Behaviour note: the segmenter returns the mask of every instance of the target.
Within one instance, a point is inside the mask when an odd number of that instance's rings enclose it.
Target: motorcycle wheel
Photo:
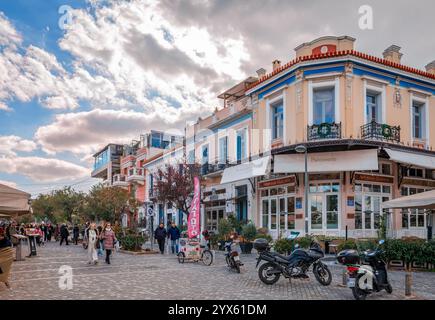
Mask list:
[[[332,281],[332,275],[327,265],[326,265],[319,263],[320,264],[316,264],[313,270],[314,275],[317,280],[321,285],[326,286],[330,285]]]
[[[237,264],[235,261],[234,265],[234,269],[235,267],[236,272],[240,274],[241,272],[240,266],[238,262]]]
[[[231,268],[232,267],[230,259],[228,255],[225,256],[225,257],[227,265],[227,266]]]
[[[268,262],[261,265],[258,272],[259,277],[262,282],[269,285],[275,284],[279,279],[280,278],[280,274],[279,273],[275,273],[270,275],[269,272],[275,269],[275,266],[271,263]]]
[[[178,258],[178,262],[180,263],[184,263],[185,257],[185,256],[183,252],[179,252],[177,256]]]
[[[358,283],[359,280],[361,276],[358,276],[355,281],[355,285],[352,289],[352,291],[353,295],[356,300],[365,300],[367,296],[367,292],[359,288]]]
[[[388,283],[387,287],[385,289],[388,294],[392,294],[393,290],[393,289],[390,283]]]

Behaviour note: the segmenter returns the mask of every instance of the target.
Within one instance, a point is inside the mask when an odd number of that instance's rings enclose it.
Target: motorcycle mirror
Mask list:
[[[379,241],[379,245],[381,245],[385,243],[385,239],[384,241],[383,239]]]

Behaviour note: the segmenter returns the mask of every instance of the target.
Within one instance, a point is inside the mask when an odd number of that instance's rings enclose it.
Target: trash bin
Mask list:
[[[326,240],[324,241],[325,245],[325,254],[330,254],[329,246],[331,242],[332,241]]]

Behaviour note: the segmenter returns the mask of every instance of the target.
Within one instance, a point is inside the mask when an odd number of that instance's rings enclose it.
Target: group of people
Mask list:
[[[178,243],[181,236],[181,234],[180,230],[173,221],[168,223],[168,227],[167,229],[165,228],[163,223],[160,223],[159,225],[154,232],[154,236],[158,243],[161,254],[164,254],[165,248],[165,243],[166,239],[170,240],[171,242],[170,246],[172,254],[178,254]]]
[[[105,262],[110,265],[110,257],[117,241],[115,233],[113,230],[110,222],[105,224],[104,226],[97,226],[95,222],[87,222],[85,228],[83,232],[83,236],[85,247],[87,247],[88,257],[88,264],[98,264],[98,256],[103,254],[103,249],[106,253]]]

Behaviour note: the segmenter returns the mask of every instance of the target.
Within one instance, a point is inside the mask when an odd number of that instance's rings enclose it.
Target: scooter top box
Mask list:
[[[345,250],[344,250],[338,253],[337,258],[338,262],[345,265],[352,264],[359,264],[360,262],[360,256],[357,250],[349,249]]]
[[[263,238],[259,238],[255,240],[253,244],[254,249],[255,249],[260,252],[263,251],[265,251],[268,247],[269,244],[267,240]]]

